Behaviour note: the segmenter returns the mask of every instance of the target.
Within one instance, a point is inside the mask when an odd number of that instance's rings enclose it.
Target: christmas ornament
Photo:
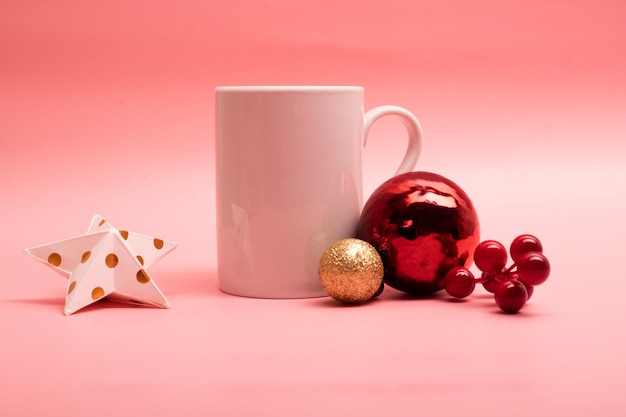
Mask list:
[[[390,179],[377,188],[364,206],[358,228],[358,237],[372,244],[379,252],[384,264],[384,277],[385,283],[399,290],[412,294],[425,294],[434,292],[442,289],[444,277],[451,268],[458,266],[468,267],[472,262],[473,250],[479,241],[480,228],[477,214],[468,196],[457,184],[446,178],[437,174],[425,172],[409,172]]]
[[[543,252],[541,241],[532,235],[525,234],[514,239],[509,250],[514,263],[510,267],[506,268],[508,257],[505,247],[500,243],[494,240],[487,240],[482,242],[476,247],[474,255],[476,265],[482,272],[481,278],[475,279],[472,273],[465,267],[456,267],[449,270],[443,283],[447,293],[460,299],[469,296],[473,291],[475,284],[481,282],[487,291],[494,293],[494,299],[498,307],[505,313],[517,313],[526,303],[534,291],[534,286],[541,284],[546,281],[550,273],[550,264]]]
[[[339,302],[350,304],[359,303],[369,300],[378,294],[382,287],[384,270],[382,260],[376,249],[365,241],[353,238],[348,238],[336,242],[326,249],[319,262],[319,277],[321,285],[327,294]]]
[[[26,249],[26,253],[43,262],[69,278],[64,313],[69,315],[101,299],[154,306],[169,309],[169,303],[146,270],[150,266],[175,248],[176,243],[115,228],[96,214],[93,218],[86,234],[76,237]]]

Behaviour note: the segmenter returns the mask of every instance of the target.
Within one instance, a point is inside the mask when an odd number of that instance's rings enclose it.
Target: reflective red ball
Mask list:
[[[450,180],[437,174],[425,172],[409,172],[390,179],[376,189],[363,208],[358,228],[358,237],[374,246],[380,254],[384,265],[384,277],[385,283],[396,289],[412,294],[426,294],[441,290],[446,273],[453,267],[460,266],[469,267],[472,262],[474,249],[480,240],[480,228],[477,214],[469,197],[459,186]]]

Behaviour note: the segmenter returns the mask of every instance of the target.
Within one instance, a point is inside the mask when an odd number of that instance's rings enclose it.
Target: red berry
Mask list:
[[[524,282],[525,284],[534,286],[542,283],[546,281],[550,272],[550,265],[548,260],[545,255],[539,252],[527,252],[520,256],[519,260],[517,262],[517,271],[520,281]]]
[[[498,278],[501,274],[493,274],[483,273],[482,272],[481,277],[482,284],[485,289],[486,290],[491,293],[494,293],[496,288],[501,282]]]
[[[458,266],[449,270],[444,278],[445,290],[450,295],[457,298],[464,298],[470,295],[474,291],[475,285],[475,280],[473,274],[467,268]]]
[[[494,280],[486,280],[488,281],[483,281],[483,283],[482,284],[485,290],[491,293],[495,293],[496,289],[501,283],[500,281]]]
[[[487,240],[480,243],[476,248],[474,254],[474,260],[477,268],[486,273],[500,273],[506,265],[507,259],[508,257],[506,249],[502,244],[494,240]]]
[[[541,242],[535,236],[527,234],[518,236],[514,239],[510,247],[510,255],[514,262],[518,262],[519,258],[525,253],[530,252],[542,252],[543,250]]]
[[[531,299],[533,292],[534,294],[534,286],[526,284],[523,281],[522,283],[525,287],[527,291],[527,301]]]
[[[523,282],[524,281],[519,280],[519,275],[515,270],[514,272],[510,272],[508,275],[508,279],[511,280],[517,280],[523,283],[526,288],[528,296],[529,301],[534,291],[534,287]]]
[[[515,280],[510,280],[501,283],[497,288],[494,295],[495,302],[502,311],[506,313],[516,313],[524,306],[528,299],[528,294],[526,288],[522,282]]]

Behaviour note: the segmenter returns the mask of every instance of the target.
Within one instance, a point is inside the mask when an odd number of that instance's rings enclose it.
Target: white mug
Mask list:
[[[409,140],[405,156],[396,174],[413,170],[421,151],[422,133],[418,119],[406,109],[395,106],[381,106],[364,113],[364,91],[362,87],[339,86],[238,86],[216,88],[216,153],[218,281],[221,291],[235,295],[262,298],[303,298],[325,296],[318,275],[318,264],[323,253],[334,241],[355,236],[362,206],[362,152],[369,128],[375,120],[385,115],[397,115],[407,128]]]

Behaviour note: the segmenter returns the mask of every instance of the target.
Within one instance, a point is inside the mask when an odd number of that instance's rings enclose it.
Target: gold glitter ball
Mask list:
[[[360,303],[371,299],[382,286],[384,271],[382,260],[376,249],[371,245],[363,240],[352,238],[347,238],[334,243],[325,251],[320,260],[319,267],[319,276],[322,287],[329,296],[340,302],[348,304]]]

